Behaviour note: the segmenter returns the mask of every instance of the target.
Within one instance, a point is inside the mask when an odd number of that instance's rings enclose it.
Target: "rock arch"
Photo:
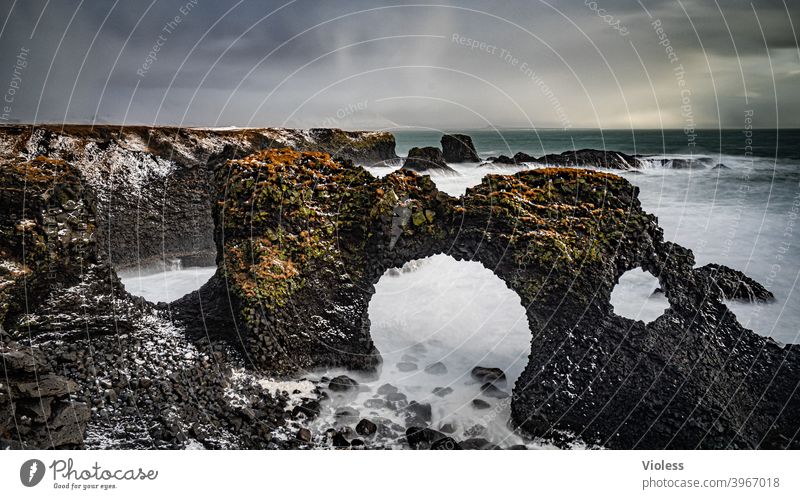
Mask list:
[[[214,174],[217,204],[214,209],[219,270],[205,294],[207,303],[222,300],[232,305],[239,343],[255,367],[278,375],[334,365],[369,371],[381,360],[369,336],[368,304],[378,278],[389,268],[438,253],[483,263],[521,297],[532,333],[532,355],[514,390],[511,419],[523,430],[542,437],[577,436],[592,444],[626,448],[749,447],[797,446],[790,415],[798,415],[798,402],[793,390],[800,378],[796,353],[742,328],[721,303],[722,292],[706,269],[695,269],[691,251],[665,241],[654,217],[642,211],[635,187],[618,176],[584,170],[558,168],[527,171],[508,176],[490,175],[458,199],[439,192],[430,178],[401,170],[379,179],[351,164],[332,161],[327,154],[266,149],[248,158],[221,163]],[[614,315],[608,298],[621,274],[638,266],[658,277],[671,306],[660,319],[646,325]]]

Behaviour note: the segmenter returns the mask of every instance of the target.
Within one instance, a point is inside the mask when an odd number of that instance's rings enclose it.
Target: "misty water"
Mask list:
[[[433,428],[452,423],[455,438],[481,437],[504,446],[523,442],[508,426],[510,399],[485,397],[469,374],[474,366],[499,367],[508,376],[503,391],[510,393],[529,356],[530,334],[520,298],[489,270],[474,262],[457,262],[448,256],[438,255],[385,274],[378,283],[369,309],[372,336],[384,360],[378,379],[367,379],[348,372],[362,383],[362,390],[354,395],[334,395],[312,428],[320,432],[341,423],[335,414],[343,408],[355,409],[359,416],[404,424],[394,411],[375,407],[370,401],[380,386],[390,383],[412,400],[432,404]],[[728,303],[731,310],[746,327],[784,343],[797,343],[800,325],[800,301],[795,290],[800,272],[800,248],[795,224],[800,208],[800,166],[794,157],[771,159],[719,153],[706,160],[706,168],[678,170],[654,166],[633,172],[616,172],[640,188],[642,208],[656,215],[667,239],[692,249],[699,266],[713,261],[740,270],[767,286],[777,297],[773,304]],[[657,279],[637,269],[624,275],[611,298],[616,314],[648,322],[658,317],[669,304],[657,290]],[[146,275],[123,274],[126,289],[151,301],[171,301],[201,286],[215,269],[211,268],[173,270]],[[514,173],[530,166],[500,167],[471,164],[454,164],[457,175],[431,175],[440,189],[457,197],[488,173]],[[424,369],[441,361],[447,373],[431,374]],[[368,168],[375,176],[383,176],[398,167]],[[475,397],[489,402],[489,408],[478,410],[471,405]],[[501,150],[477,145],[482,157]],[[403,135],[398,133],[398,151],[406,150]],[[333,376],[341,370],[315,374]],[[712,168],[721,162],[726,168]],[[664,157],[684,157],[673,153]]]
[[[151,269],[131,270],[120,272],[119,276],[128,292],[134,295],[143,297],[153,303],[173,301],[201,287],[216,272],[216,267],[192,267],[184,268],[178,263],[172,263],[167,270],[155,271]]]

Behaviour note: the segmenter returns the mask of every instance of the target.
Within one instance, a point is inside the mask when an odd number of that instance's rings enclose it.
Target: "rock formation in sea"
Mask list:
[[[197,441],[205,448],[287,448],[309,443],[309,433],[293,429],[290,439],[279,437],[289,418],[319,415],[318,383],[265,381],[265,376],[293,376],[311,369],[335,366],[370,372],[381,360],[371,339],[367,308],[377,280],[389,269],[438,253],[483,263],[519,295],[531,326],[531,357],[510,396],[512,423],[525,433],[557,443],[581,442],[615,448],[798,448],[800,358],[794,345],[780,345],[743,328],[723,302],[727,299],[766,301],[769,291],[735,269],[712,265],[696,268],[692,251],[665,240],[655,217],[641,210],[637,188],[616,175],[570,168],[545,168],[508,175],[490,175],[457,199],[439,191],[431,179],[404,168],[378,179],[349,160],[298,148],[269,148],[268,136],[310,138],[310,132],[249,131],[209,133],[140,129],[123,141],[125,130],[88,129],[2,132],[0,138],[8,145],[0,174],[0,348],[10,380],[0,382],[0,447],[53,447],[183,448]],[[136,262],[136,247],[156,248],[159,240],[168,256],[211,255],[218,272],[200,290],[170,304],[153,305],[126,293],[116,276],[117,265]],[[621,275],[638,266],[657,277],[671,307],[649,324],[614,315],[609,296]],[[488,448],[479,438],[457,442],[424,427],[425,404],[405,432],[418,447]],[[165,209],[179,218],[167,240],[160,225]],[[334,446],[364,447],[364,440],[332,435]],[[136,138],[148,137],[162,149],[141,145]],[[141,231],[140,221],[153,219],[152,227]],[[29,388],[39,375],[38,391]],[[199,235],[190,246],[182,240]]]
[[[516,383],[511,404],[514,423],[532,435],[559,440],[571,435],[593,444],[617,448],[776,447],[791,445],[799,407],[793,391],[800,378],[800,361],[796,352],[741,327],[722,300],[739,294],[735,287],[753,282],[733,269],[695,268],[691,251],[666,241],[653,216],[641,211],[635,186],[615,175],[564,168],[532,170],[509,176],[491,175],[458,200],[439,192],[429,179],[401,169],[378,180],[363,170],[330,160],[328,156],[285,149],[268,151],[226,163],[224,191],[230,195],[218,205],[228,225],[219,226],[220,261],[233,296],[244,346],[259,367],[287,373],[320,365],[368,369],[380,361],[369,336],[367,309],[374,284],[386,270],[437,253],[482,262],[518,293],[527,311],[533,340],[530,363]],[[639,266],[658,276],[671,307],[650,325],[616,316],[608,300],[620,275]],[[247,188],[258,178],[264,182],[258,191]]]
[[[413,171],[420,173],[432,171],[439,172],[455,173],[455,171],[447,165],[441,150],[435,147],[412,147],[409,151],[402,167],[403,169]]]
[[[476,151],[472,139],[469,135],[461,134],[444,134],[441,139],[442,151],[445,162],[451,163],[480,162],[481,160]]]
[[[590,149],[583,149],[575,151],[568,151],[558,154],[547,154],[537,158],[520,151],[512,157],[503,155],[487,158],[488,163],[503,165],[515,165],[526,163],[555,167],[568,167],[579,166],[621,170],[627,170],[641,168],[643,164],[638,157],[615,151],[609,151]]]

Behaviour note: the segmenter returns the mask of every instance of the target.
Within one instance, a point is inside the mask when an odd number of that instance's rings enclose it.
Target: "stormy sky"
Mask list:
[[[0,92],[4,92],[2,122],[62,123],[169,124],[185,126],[330,126],[355,129],[527,127],[584,128],[624,128],[743,127],[749,114],[757,127],[800,127],[800,52],[796,33],[800,28],[800,3],[796,0],[542,0],[425,2],[361,1],[59,0],[1,0]]]

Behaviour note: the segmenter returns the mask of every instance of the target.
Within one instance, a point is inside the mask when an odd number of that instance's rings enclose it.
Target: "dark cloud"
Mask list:
[[[209,0],[158,0],[145,2],[5,0],[0,11],[5,27],[0,37],[0,91],[13,79],[18,52],[28,50],[28,64],[17,78],[22,83],[10,106],[10,119],[25,122],[91,121],[199,125],[262,125],[370,127],[417,126],[452,128],[493,126],[586,127],[680,127],[687,123],[680,90],[689,88],[691,115],[698,126],[740,127],[746,110],[753,109],[759,126],[800,126],[800,96],[796,95],[800,58],[791,22],[800,21],[795,0],[746,1],[732,0],[607,0],[566,2],[521,0],[508,2],[460,1],[445,5],[407,5],[399,1],[361,1],[213,2]],[[652,25],[658,19],[678,63],[668,60],[667,48]],[[476,49],[453,40],[454,33],[478,42]],[[155,61],[146,62],[154,46],[158,48]],[[177,16],[181,19],[172,29],[164,27]],[[685,71],[677,78],[676,64]]]

